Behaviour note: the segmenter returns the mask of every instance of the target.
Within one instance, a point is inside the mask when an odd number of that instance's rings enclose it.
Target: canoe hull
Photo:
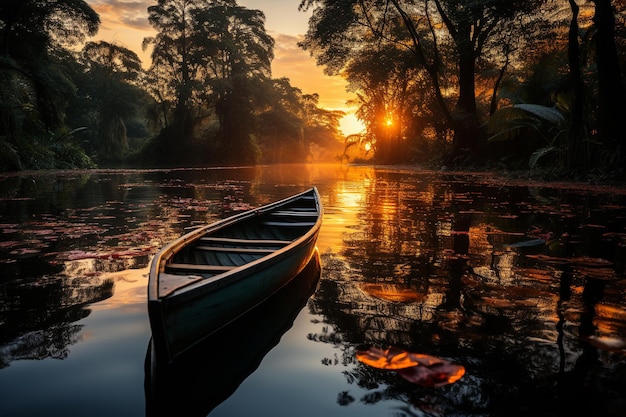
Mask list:
[[[146,355],[146,373],[145,377],[146,417],[167,415],[206,416],[218,405],[232,395],[243,381],[258,368],[266,354],[276,346],[284,335],[293,325],[296,318],[316,289],[321,274],[319,254],[316,250],[311,260],[301,273],[267,300],[194,346],[171,363],[161,364],[154,362],[154,347],[151,340]]]
[[[165,267],[175,252],[186,246],[188,242],[197,240],[199,236],[210,236],[213,229],[193,232],[180,238],[156,255],[151,268],[149,289],[148,308],[152,333],[156,352],[162,360],[171,361],[184,352],[261,303],[287,284],[302,271],[311,259],[314,253],[321,223],[321,207],[317,190],[312,189],[316,200],[318,217],[313,226],[287,246],[270,254],[221,274],[197,280],[191,284],[171,292],[164,296],[159,296],[158,290],[154,288],[156,280],[160,279],[162,286]],[[221,230],[242,221],[250,221],[250,214],[244,214],[218,223],[213,230]],[[277,205],[273,210],[280,209],[281,205]],[[189,279],[194,280],[195,276],[191,274]]]

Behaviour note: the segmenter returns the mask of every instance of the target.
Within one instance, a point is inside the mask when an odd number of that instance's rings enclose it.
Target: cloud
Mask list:
[[[153,30],[148,21],[148,13],[147,8],[155,3],[153,0],[125,0],[92,0],[88,2],[93,9],[100,15],[103,29],[111,29],[114,27],[124,26],[134,30],[148,31]]]
[[[155,4],[155,0],[87,0],[87,2],[100,16],[101,24],[98,33],[93,40],[102,40],[115,43],[134,51],[142,61],[145,67],[149,66],[150,58],[150,51],[142,51],[142,45],[143,39],[154,35],[155,31],[149,23],[147,7]]]

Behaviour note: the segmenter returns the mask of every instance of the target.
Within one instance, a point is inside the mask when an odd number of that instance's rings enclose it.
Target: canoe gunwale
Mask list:
[[[228,293],[236,290],[238,284],[246,286],[246,278],[259,274],[267,278],[268,270],[274,267],[283,272],[255,297],[247,297],[237,311],[242,314],[264,301],[297,276],[308,263],[316,250],[316,244],[323,218],[323,209],[316,186],[301,193],[252,210],[247,211],[196,229],[182,236],[164,247],[154,256],[150,268],[148,288],[148,309],[154,344],[159,346],[161,360],[171,361],[187,348],[175,347],[168,340],[168,312],[172,309],[180,309],[188,303],[196,303],[200,300],[211,298],[211,294],[222,289]],[[261,251],[264,245],[273,246],[282,246],[253,261],[219,272],[212,276],[200,276],[200,271],[191,271],[187,274],[180,274],[181,282],[179,286],[165,294],[159,294],[160,274],[171,275],[165,267],[172,264],[172,258],[179,251],[204,237],[208,238],[206,244],[211,245],[215,243],[236,245],[248,240],[213,237],[211,234],[245,220],[271,212],[304,198],[315,201],[315,207],[310,213],[316,213],[316,221],[311,223],[307,231],[293,240],[269,239],[250,239],[250,246],[257,246]],[[232,321],[231,319],[206,333],[205,337]],[[225,240],[221,242],[210,242],[211,239]],[[185,277],[194,278],[184,283]],[[227,253],[228,247],[215,249],[222,249]],[[192,269],[192,264],[186,264]],[[196,340],[192,345],[200,341]]]
[[[264,269],[270,268],[271,266],[280,262],[284,259],[289,257],[292,249],[299,246],[306,246],[310,243],[307,242],[316,238],[317,231],[314,227],[309,233],[291,243],[291,244],[249,263],[234,268],[230,270],[201,280],[193,281],[173,291],[166,296],[160,298],[168,300],[178,298],[180,302],[185,298],[185,294],[189,294],[194,298],[201,294],[206,294],[212,292],[229,285],[233,285],[239,281]]]
[[[158,275],[164,272],[167,259],[184,247],[209,234],[249,218],[255,217],[274,210],[279,207],[302,198],[307,194],[312,192],[318,195],[317,189],[313,187],[301,193],[258,208],[249,210],[198,228],[180,237],[163,248],[155,255],[150,268],[150,277],[148,289],[148,301],[157,301],[164,297],[159,296],[159,286]],[[202,284],[208,284],[221,279],[228,279],[231,275],[235,275],[239,270],[250,267],[258,263],[267,262],[268,266],[279,260],[271,261],[274,257],[279,257],[282,252],[289,251],[299,245],[308,238],[317,234],[321,225],[323,213],[322,208],[318,207],[318,218],[307,233],[294,240],[279,250],[250,263],[237,267],[225,273],[213,276],[201,281]],[[167,297],[195,288],[200,283],[191,281],[187,286],[178,288]]]

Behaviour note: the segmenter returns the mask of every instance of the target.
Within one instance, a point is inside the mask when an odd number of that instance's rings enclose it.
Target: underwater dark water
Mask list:
[[[141,416],[145,415],[216,416],[535,416],[625,416],[626,408],[626,188],[507,180],[486,174],[446,173],[333,165],[302,165],[246,168],[26,173],[0,176],[0,416]],[[158,249],[190,228],[294,194],[314,185],[318,187],[326,211],[315,260],[296,282],[253,312],[210,339],[160,376],[158,384],[149,383],[149,327],[146,304],[148,264]],[[403,378],[400,372],[379,369],[357,360],[357,353],[371,347],[396,349],[436,357],[464,367],[465,373],[456,382],[437,387],[421,385]]]

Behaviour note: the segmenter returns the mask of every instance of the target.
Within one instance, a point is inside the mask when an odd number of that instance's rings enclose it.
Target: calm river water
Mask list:
[[[129,171],[42,172],[0,176],[0,416],[251,416],[258,415],[299,417],[344,416],[626,416],[626,190],[570,184],[534,184],[479,175],[382,169],[373,167],[300,165],[242,168]],[[316,257],[300,278],[258,309],[207,341],[173,367],[159,384],[145,384],[150,334],[146,304],[147,269],[153,253],[189,228],[296,193],[317,185],[326,211]],[[392,347],[440,358],[465,367],[465,374],[457,382],[436,388],[411,383],[398,372],[370,367],[356,358],[357,350]]]

